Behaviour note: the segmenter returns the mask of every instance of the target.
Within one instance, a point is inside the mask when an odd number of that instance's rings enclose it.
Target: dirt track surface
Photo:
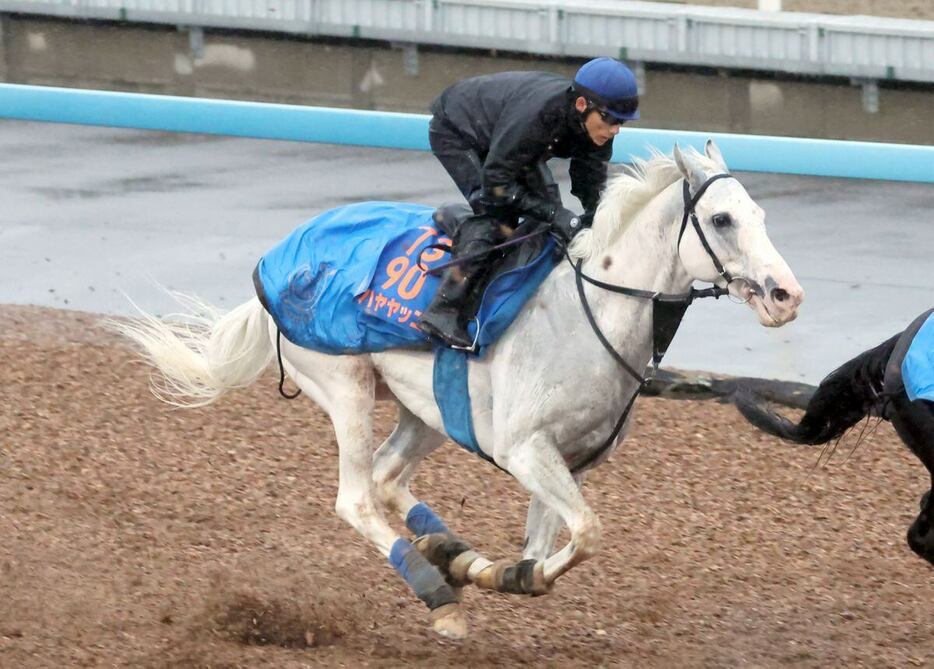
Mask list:
[[[8,305],[0,309],[0,667],[72,667],[541,666],[686,667],[759,666],[930,666],[934,661],[930,616],[934,590],[931,568],[911,553],[902,538],[928,485],[926,474],[885,423],[848,458],[854,437],[840,445],[829,466],[815,468],[818,450],[788,447],[750,429],[729,404],[644,398],[638,405],[634,430],[621,450],[589,480],[584,492],[603,520],[604,548],[596,558],[567,574],[548,597],[529,599],[466,591],[472,636],[460,643],[438,641],[429,630],[426,611],[378,553],[335,517],[336,447],[326,417],[305,398],[290,403],[276,395],[274,375],[203,410],[169,410],[147,392],[148,371],[87,314]],[[432,457],[413,487],[459,533],[492,558],[518,556],[523,535],[526,497],[509,477],[451,445]],[[381,406],[380,433],[390,430],[394,406]]]

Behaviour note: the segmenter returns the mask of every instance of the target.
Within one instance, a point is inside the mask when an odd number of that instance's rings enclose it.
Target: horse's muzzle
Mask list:
[[[772,275],[768,275],[761,283],[747,278],[738,279],[731,287],[731,291],[740,301],[745,302],[756,312],[761,324],[768,327],[779,327],[797,318],[797,311],[804,298],[804,290],[791,273],[778,282]]]

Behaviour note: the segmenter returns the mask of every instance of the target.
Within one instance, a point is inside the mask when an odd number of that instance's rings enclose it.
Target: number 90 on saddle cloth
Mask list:
[[[261,258],[252,274],[257,295],[285,338],[301,346],[332,354],[349,354],[382,351],[393,348],[430,348],[428,338],[415,326],[440,284],[440,277],[426,271],[450,261],[450,253],[433,246],[450,244],[451,224],[462,218],[454,207],[443,208],[436,222],[433,208],[398,202],[363,202],[329,210],[303,224]],[[474,328],[479,324],[477,356],[503,333],[560,258],[553,240],[541,234],[517,246],[502,263],[483,295]]]

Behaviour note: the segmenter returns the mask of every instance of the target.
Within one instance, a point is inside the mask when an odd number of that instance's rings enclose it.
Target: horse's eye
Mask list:
[[[733,221],[730,215],[726,213],[719,213],[712,216],[712,221],[715,228],[719,229],[723,229],[728,227],[732,225]]]

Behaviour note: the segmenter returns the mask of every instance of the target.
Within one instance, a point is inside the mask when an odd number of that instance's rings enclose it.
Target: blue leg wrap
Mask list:
[[[428,505],[423,502],[419,502],[408,512],[405,523],[408,529],[417,537],[433,533],[451,533],[447,526],[433,511]]]
[[[419,598],[432,610],[449,603],[456,603],[457,599],[451,586],[447,584],[440,572],[423,557],[408,540],[399,537],[393,545],[389,557],[389,562],[404,579]]]

